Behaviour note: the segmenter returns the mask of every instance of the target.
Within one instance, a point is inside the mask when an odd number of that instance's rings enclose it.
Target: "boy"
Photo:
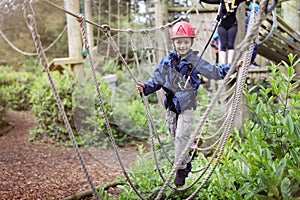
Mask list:
[[[165,92],[164,104],[166,111],[166,121],[169,131],[175,142],[175,164],[186,145],[193,130],[193,113],[197,106],[196,94],[201,82],[198,73],[210,79],[220,80],[224,78],[230,68],[230,65],[227,66],[223,65],[218,67],[209,63],[197,55],[198,52],[193,51],[191,48],[196,37],[194,28],[191,24],[184,21],[179,21],[171,29],[170,36],[174,50],[170,54],[163,58],[157,66],[151,78],[147,81],[136,85],[137,90],[145,95],[151,94],[162,88]],[[184,157],[183,161],[179,165],[174,182],[177,187],[185,185],[185,179],[192,168],[190,155],[189,157],[188,152]]]

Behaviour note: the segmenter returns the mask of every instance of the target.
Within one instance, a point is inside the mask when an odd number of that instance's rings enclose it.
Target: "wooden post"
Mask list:
[[[166,0],[157,0],[156,4],[155,5],[155,26],[158,27],[159,27],[167,23],[168,11],[168,1]],[[155,40],[157,48],[156,51],[156,61],[153,61],[157,63],[165,56],[166,56],[166,52],[163,49],[165,48],[163,39],[160,34],[159,32],[156,32],[157,35]],[[157,91],[157,96],[159,105],[162,106],[163,104],[164,93],[163,91],[159,91],[158,93]],[[154,70],[153,68],[152,71]]]
[[[88,23],[86,24],[87,28],[87,39],[90,46],[90,51],[89,49],[90,53],[92,49],[93,49],[94,45],[93,26],[91,24]],[[91,20],[93,19],[92,16],[92,4],[91,0],[85,0],[84,2],[84,6],[85,10],[84,8],[85,15],[87,19]]]
[[[76,18],[67,14],[66,13],[68,32],[68,43],[69,57],[73,59],[76,59],[81,60],[82,58],[82,40],[80,28],[79,24],[76,19]],[[66,10],[68,10],[73,13],[80,13],[80,5],[79,0],[66,0],[65,3]],[[83,65],[81,64],[77,64],[79,65],[74,65],[74,70],[75,76],[76,78],[83,77],[79,74],[83,73]]]
[[[243,39],[244,39],[246,32],[245,27],[246,17],[245,13],[246,11],[245,6],[245,2],[244,2],[240,4],[237,10],[237,14],[238,28],[237,36],[235,42],[235,49],[239,43],[240,44]],[[247,116],[248,110],[246,106],[246,99],[244,95],[242,94],[240,101],[240,103],[237,110],[235,119],[234,123],[234,127],[236,127],[239,129],[241,129],[245,120],[245,119]]]
[[[282,2],[281,5],[282,9],[282,13],[283,19],[287,21],[294,29],[295,30],[300,34],[300,9],[299,11],[300,5],[300,1],[298,0],[290,0],[288,1]]]
[[[168,1],[166,0],[158,0],[155,5],[155,27],[159,27],[163,25],[167,24],[168,10]],[[164,42],[160,34],[157,31],[156,35],[157,33],[156,41],[155,41],[157,45],[157,51],[156,58],[157,58],[156,62],[158,62],[166,55],[165,51],[161,51],[160,49],[164,49]]]
[[[245,6],[245,2],[244,2],[240,4],[237,10],[236,16],[237,16],[238,25],[238,29],[237,36],[235,42],[235,47],[239,44],[240,44],[243,39],[244,39],[246,31],[245,28],[245,23],[246,19],[245,12],[246,14]]]

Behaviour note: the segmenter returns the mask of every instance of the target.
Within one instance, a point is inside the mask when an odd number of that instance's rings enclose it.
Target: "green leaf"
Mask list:
[[[286,116],[284,123],[287,128],[289,132],[290,133],[294,133],[295,128],[294,127],[294,123],[291,117],[292,116]]]
[[[281,180],[286,166],[286,160],[284,157],[280,162],[278,168],[276,170],[275,178],[279,181]]]
[[[291,199],[291,195],[292,197],[291,193],[292,189],[291,188],[291,183],[290,181],[286,176],[282,181],[280,186],[282,198],[283,200],[287,200]]]
[[[297,182],[300,182],[300,170],[296,168],[292,168],[294,169],[289,169],[288,172],[292,178],[293,177]]]
[[[300,164],[300,156],[299,149],[290,149],[290,152],[292,157],[292,161],[297,164]]]

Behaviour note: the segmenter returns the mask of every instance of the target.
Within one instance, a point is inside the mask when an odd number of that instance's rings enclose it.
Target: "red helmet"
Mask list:
[[[180,38],[185,37],[195,38],[196,37],[195,33],[194,28],[190,23],[184,21],[180,21],[172,26],[170,33],[170,39]]]

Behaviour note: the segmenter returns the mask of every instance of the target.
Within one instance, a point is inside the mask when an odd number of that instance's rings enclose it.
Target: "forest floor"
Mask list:
[[[7,129],[4,134],[0,134],[0,200],[12,200],[17,199],[21,200],[54,199],[63,199],[77,193],[90,190],[90,186],[74,149],[61,146],[56,146],[46,141],[44,143],[34,144],[29,141],[28,137],[29,133],[37,124],[35,118],[26,112],[9,111],[7,117],[8,122],[13,126],[8,130],[9,127],[0,127],[0,132]],[[124,176],[115,153],[112,149],[106,150],[99,149],[97,154],[101,156],[101,160],[97,159],[87,150],[81,149],[81,153],[83,157],[90,177],[96,187],[116,182],[119,178]],[[118,149],[125,168],[128,171],[138,155],[138,150],[135,144],[130,146]],[[121,191],[115,187],[111,187],[108,192],[112,197],[116,198]],[[93,199],[91,197],[83,199]]]

